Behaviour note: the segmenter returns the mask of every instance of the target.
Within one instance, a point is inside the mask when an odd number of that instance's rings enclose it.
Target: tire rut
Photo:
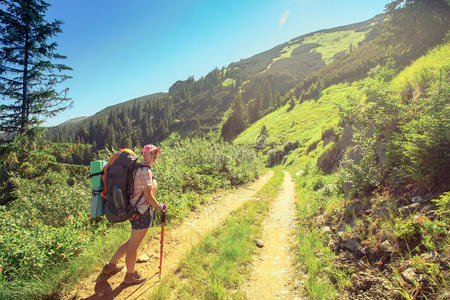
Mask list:
[[[163,277],[174,272],[181,258],[185,255],[209,232],[224,222],[228,215],[253,197],[257,192],[273,175],[273,171],[269,171],[257,180],[249,185],[239,188],[231,194],[225,195],[220,199],[211,204],[206,206],[200,211],[196,211],[186,218],[181,225],[172,227],[168,226],[165,231],[164,240],[163,269]],[[146,253],[150,258],[149,262],[144,264],[137,264],[136,269],[145,277],[149,278],[145,283],[139,286],[127,286],[122,283],[125,273],[125,268],[120,272],[106,279],[102,279],[100,275],[101,269],[98,269],[87,278],[77,285],[70,294],[61,298],[66,299],[136,299],[149,291],[158,281],[157,273],[159,268],[159,252],[160,246],[159,233],[148,236],[138,250],[138,253]],[[122,259],[118,264],[125,264]]]
[[[248,299],[307,299],[302,294],[302,285],[295,279],[299,277],[298,270],[295,266],[295,249],[296,242],[295,233],[296,225],[295,184],[289,173],[284,171],[285,176],[281,187],[279,196],[272,202],[269,214],[263,222],[263,226],[262,241],[264,246],[259,251],[253,262],[254,268],[249,281],[243,288],[247,295]]]

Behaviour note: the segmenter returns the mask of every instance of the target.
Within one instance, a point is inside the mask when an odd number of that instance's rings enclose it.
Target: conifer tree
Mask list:
[[[56,52],[57,43],[49,41],[60,33],[62,22],[58,20],[47,22],[44,17],[50,4],[42,0],[0,0],[0,101],[4,104],[0,104],[0,131],[7,132],[23,132],[29,128],[38,125],[41,121],[38,117],[50,117],[69,107],[71,103],[67,95],[67,89],[57,90],[56,86],[70,77],[64,73],[70,69],[67,65],[55,63],[55,59],[62,59],[66,58]]]
[[[380,42],[382,46],[386,44],[390,46],[386,50],[398,61],[405,63],[429,49],[438,43],[442,41],[448,31],[450,23],[450,4],[448,0],[395,0],[386,5],[386,12],[388,16],[388,20],[382,30]],[[414,47],[410,46],[414,43]]]
[[[231,109],[232,111],[230,116],[224,124],[222,128],[221,136],[228,141],[230,140],[244,129],[245,129],[247,118],[243,108],[242,99],[238,90],[233,96],[233,101],[231,105]]]

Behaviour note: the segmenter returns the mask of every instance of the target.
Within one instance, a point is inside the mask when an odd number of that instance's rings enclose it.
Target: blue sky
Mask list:
[[[155,1],[149,0],[48,0],[51,5],[47,15],[49,20],[59,19],[64,22],[63,31],[56,39],[59,53],[68,57],[64,63],[74,69],[70,74],[73,78],[63,83],[62,87],[70,87],[69,95],[75,103],[72,108],[47,121],[45,125],[52,126],[76,117],[91,115],[108,106],[151,93],[164,92],[177,80],[183,80],[192,74],[197,80],[216,67],[222,68],[232,62],[255,55],[298,36],[322,29],[345,25],[366,20],[382,12],[389,0],[372,0],[368,1],[352,0],[279,0],[275,1],[255,0],[228,1],[202,0]]]

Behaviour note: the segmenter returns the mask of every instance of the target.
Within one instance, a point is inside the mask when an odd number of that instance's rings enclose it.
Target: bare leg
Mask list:
[[[130,239],[127,242],[126,252],[126,256],[125,261],[126,261],[127,273],[133,273],[135,267],[137,255],[137,250],[146,233],[148,229],[141,229],[139,230],[132,230]]]
[[[127,240],[121,245],[113,256],[110,261],[111,264],[117,264],[121,257],[122,258],[126,253],[126,252],[129,240]]]

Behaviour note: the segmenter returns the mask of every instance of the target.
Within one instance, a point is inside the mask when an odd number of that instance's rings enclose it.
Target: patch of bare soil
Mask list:
[[[208,233],[218,226],[223,223],[227,216],[248,200],[252,199],[255,194],[274,174],[270,171],[253,183],[245,187],[240,188],[230,195],[215,195],[220,199],[198,211],[192,213],[181,225],[172,227],[166,227],[164,237],[163,276],[172,274],[178,265],[180,259]],[[125,268],[120,272],[108,278],[100,275],[101,270],[100,268],[83,281],[68,295],[63,298],[68,299],[132,299],[148,297],[152,288],[160,281],[158,277],[159,261],[160,239],[159,233],[148,237],[138,250],[138,258],[141,253],[146,253],[150,257],[149,261],[143,264],[137,264],[136,268],[143,276],[149,279],[142,284],[135,286],[127,286],[122,282],[126,272]]]
[[[295,234],[296,222],[295,191],[295,185],[289,173],[285,172],[285,178],[281,187],[279,196],[273,202],[268,216],[264,219],[263,226],[264,226],[261,241],[263,245],[258,254],[253,264],[254,268],[250,280],[244,287],[249,299],[307,299],[302,294],[303,289],[301,284],[297,278],[300,278],[299,271],[295,266],[295,247],[296,243]]]

